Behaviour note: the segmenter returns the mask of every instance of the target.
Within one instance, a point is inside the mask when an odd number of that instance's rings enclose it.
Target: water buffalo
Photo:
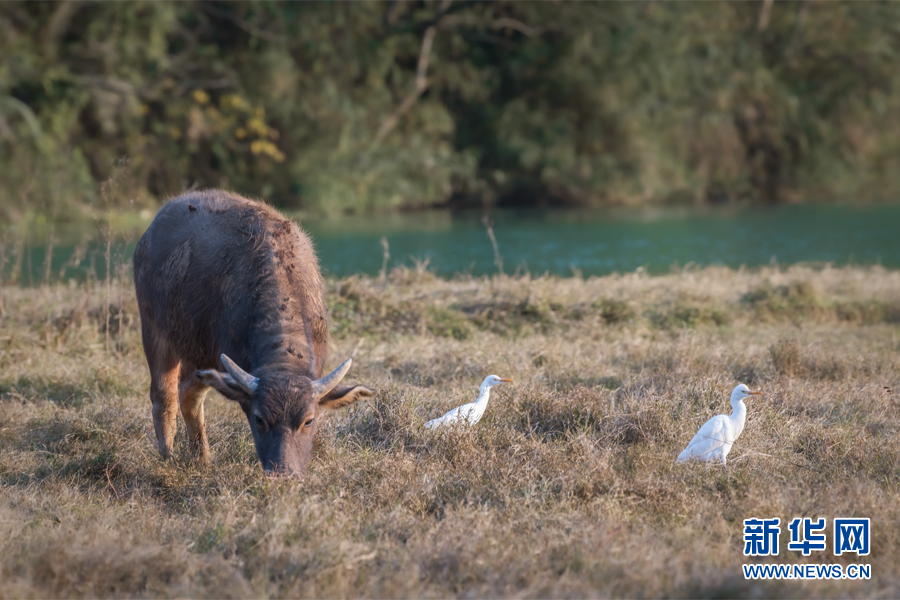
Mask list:
[[[150,372],[150,393],[153,419],[159,450],[166,459],[172,455],[178,405],[185,423],[192,454],[207,463],[209,450],[204,420],[203,397],[209,386],[239,404],[249,423],[259,460],[267,473],[301,474],[310,457],[312,440],[323,409],[342,407],[374,393],[364,386],[340,386],[351,365],[350,358],[323,377],[329,347],[323,285],[312,243],[297,225],[266,205],[221,190],[190,192],[172,199],[161,209],[137,245],[134,256],[134,278],[140,314],[143,344]]]

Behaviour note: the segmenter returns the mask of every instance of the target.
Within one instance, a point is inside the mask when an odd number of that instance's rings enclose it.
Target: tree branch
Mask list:
[[[758,17],[757,26],[757,31],[764,31],[768,26],[770,19],[773,0],[762,0],[762,3]]]
[[[480,28],[498,30],[512,30],[518,32],[527,37],[533,37],[541,33],[540,29],[531,26],[517,19],[509,17],[502,17],[487,21],[479,21],[475,15],[467,14],[454,14],[449,16],[441,21],[441,28],[461,26],[469,26]]]
[[[74,0],[67,2],[60,2],[56,7],[47,22],[46,26],[42,32],[41,41],[44,55],[50,58],[55,58],[57,51],[56,45],[61,37],[65,32],[71,22],[77,11],[81,8],[79,0]]]
[[[439,23],[453,0],[443,0],[438,13],[438,18],[434,20],[432,24],[427,27],[422,38],[413,88],[394,111],[385,119],[377,132],[373,142],[375,146],[379,145],[396,127],[404,115],[411,110],[421,96],[427,90],[429,83],[427,75],[431,52]]]

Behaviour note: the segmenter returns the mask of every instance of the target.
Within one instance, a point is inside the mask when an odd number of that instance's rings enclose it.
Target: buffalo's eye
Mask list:
[[[312,426],[315,420],[315,418],[310,418],[305,421],[304,420],[303,427],[306,428]]]
[[[257,428],[263,431],[266,427],[266,423],[264,419],[258,414],[254,414],[254,422]]]

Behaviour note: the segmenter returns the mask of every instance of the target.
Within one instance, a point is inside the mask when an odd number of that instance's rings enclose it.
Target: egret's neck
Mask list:
[[[744,426],[746,418],[747,410],[745,403],[741,400],[731,402],[733,410],[730,419],[732,422],[737,433],[739,434],[742,430]]]
[[[481,403],[479,404],[487,403],[489,399],[491,387],[489,386],[481,386],[478,398],[476,399],[476,403]]]

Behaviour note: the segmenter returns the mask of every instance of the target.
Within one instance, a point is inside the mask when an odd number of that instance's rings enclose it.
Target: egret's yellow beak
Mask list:
[[[510,378],[500,378],[501,383],[502,382],[511,383],[514,381]]]
[[[761,395],[764,393],[761,391],[750,391],[746,393],[749,395]]]

